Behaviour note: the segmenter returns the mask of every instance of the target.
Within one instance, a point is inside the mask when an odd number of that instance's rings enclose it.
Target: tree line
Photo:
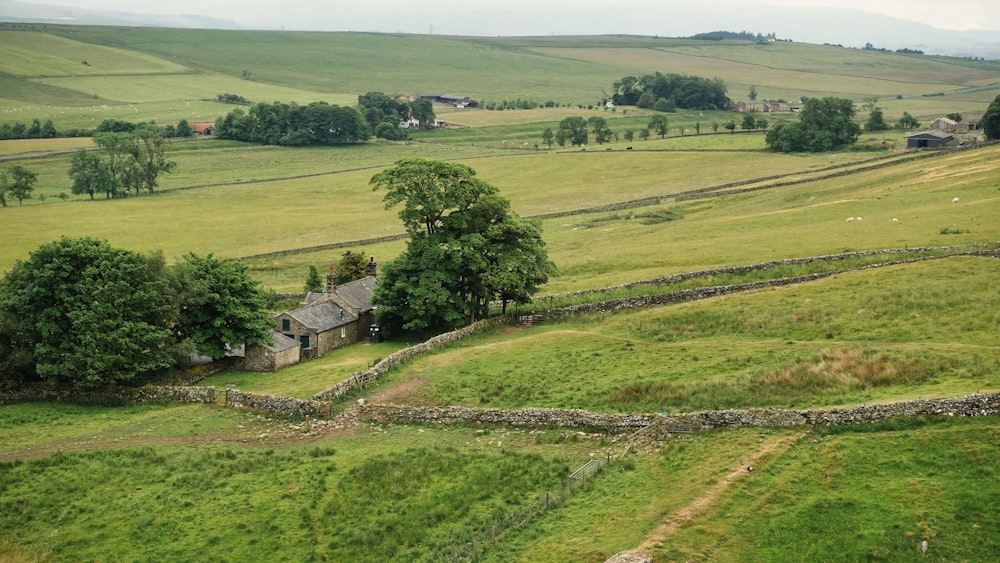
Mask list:
[[[127,132],[146,123],[135,123],[114,119],[105,119],[94,129],[81,128],[57,129],[51,119],[46,119],[44,123],[35,117],[29,125],[18,122],[0,124],[0,140],[39,139],[62,137],[90,137],[96,133],[110,131]],[[176,125],[170,124],[162,128],[165,136],[170,137],[190,137],[194,132],[187,119],[181,119]]]
[[[269,344],[272,319],[267,310],[267,297],[239,262],[189,254],[179,263],[168,267],[161,253],[141,255],[94,238],[65,238],[42,245],[25,260],[17,262],[0,280],[0,386],[14,387],[37,381],[93,388],[166,374],[188,364],[191,354],[198,353],[216,359],[242,344]]]
[[[714,110],[728,108],[731,102],[727,95],[727,87],[720,78],[710,79],[673,73],[667,74],[656,72],[638,77],[634,76],[626,76],[614,82],[611,100],[615,105],[631,105],[647,109],[671,112],[679,108],[685,109]]]
[[[371,136],[391,140],[402,140],[408,138],[407,128],[412,123],[416,128],[429,129],[434,127],[435,117],[432,103],[425,99],[402,101],[380,92],[370,92],[358,97],[358,107],[339,106],[322,102],[314,102],[304,106],[279,102],[254,104],[247,110],[238,107],[216,121],[216,137],[268,145],[298,146],[350,144],[368,140]]]

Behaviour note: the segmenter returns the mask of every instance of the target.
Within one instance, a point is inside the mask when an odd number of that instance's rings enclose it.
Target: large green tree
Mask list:
[[[136,129],[131,147],[131,153],[134,169],[133,187],[137,194],[142,189],[152,194],[158,185],[159,177],[161,173],[169,173],[175,168],[176,163],[165,158],[165,146],[166,142],[162,131],[154,125],[146,125]]]
[[[583,146],[587,143],[588,137],[587,122],[583,117],[577,116],[570,116],[560,121],[559,127],[556,136],[556,140],[561,145],[568,141],[571,145]]]
[[[855,112],[852,100],[833,97],[809,99],[799,114],[799,123],[779,123],[767,133],[765,139],[768,146],[779,152],[822,152],[840,149],[854,144],[861,133],[861,127],[853,121]]]
[[[528,301],[539,285],[544,283],[555,267],[548,259],[539,223],[520,219],[495,187],[475,177],[475,171],[466,165],[412,158],[397,161],[395,166],[372,177],[373,190],[385,190],[384,200],[387,210],[403,203],[399,215],[410,237],[405,253],[384,267],[373,300],[378,307],[378,320],[390,331],[436,331],[449,329],[487,315],[490,301],[523,303]]]
[[[667,117],[661,114],[652,115],[648,124],[647,128],[659,134],[661,138],[665,137],[668,131],[668,122]]]
[[[88,195],[92,201],[97,193],[105,193],[109,198],[118,191],[118,187],[114,184],[115,180],[111,173],[110,167],[94,152],[80,149],[73,154],[68,174],[73,182],[71,190],[73,194],[82,195]]]
[[[192,253],[187,255],[169,273],[178,314],[176,334],[179,340],[190,340],[200,354],[216,359],[224,357],[227,353],[243,344],[266,344],[270,342],[270,331],[273,327],[273,321],[267,310],[267,297],[257,282],[249,276],[245,265],[238,261],[219,260],[211,255],[201,256]]]
[[[0,306],[19,328],[19,342],[28,348],[18,350],[23,354],[29,354],[36,374],[43,379],[69,382],[78,387],[97,387],[129,380],[140,374],[174,365],[178,357],[171,331],[173,311],[167,281],[155,274],[149,262],[137,253],[111,247],[107,242],[88,238],[65,238],[42,245],[25,261],[16,263],[5,277],[0,290]]]
[[[980,121],[980,125],[987,139],[992,140],[1000,140],[1000,95],[998,95],[988,107],[986,111],[983,115]]]
[[[37,180],[38,174],[21,165],[15,165],[10,168],[8,179],[0,179],[5,184],[6,188],[0,188],[5,190],[10,195],[18,200],[19,205],[23,205],[23,200],[30,198]]]

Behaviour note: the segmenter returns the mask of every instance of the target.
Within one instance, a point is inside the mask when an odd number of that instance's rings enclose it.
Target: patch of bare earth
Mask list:
[[[406,404],[412,393],[427,383],[426,378],[412,378],[400,382],[366,398],[367,402],[382,404]]]
[[[760,459],[772,452],[779,449],[785,449],[806,434],[796,435],[766,443],[761,448],[742,460],[740,464],[709,489],[686,506],[672,514],[651,533],[635,550],[619,554],[614,557],[626,555],[638,557],[637,561],[651,561],[646,554],[664,542],[680,528],[706,511],[730,485],[738,479],[747,477],[753,473],[747,469],[757,464]],[[627,559],[612,559],[607,561],[627,561]]]

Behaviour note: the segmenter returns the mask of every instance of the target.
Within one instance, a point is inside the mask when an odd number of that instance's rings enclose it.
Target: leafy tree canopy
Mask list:
[[[984,131],[986,138],[990,140],[1000,140],[1000,95],[998,95],[988,107],[980,121],[980,125]]]
[[[412,158],[399,160],[394,167],[373,176],[371,183],[374,190],[386,190],[384,198],[387,209],[403,203],[399,214],[410,236],[406,251],[384,267],[372,301],[378,306],[378,319],[390,332],[446,330],[487,315],[490,301],[523,303],[528,301],[540,285],[546,282],[555,267],[548,259],[539,222],[520,219],[495,187],[476,178],[474,170],[465,165]]]
[[[78,387],[98,387],[121,383],[183,364],[195,349],[216,359],[242,343],[266,343],[272,324],[264,294],[248,276],[242,264],[188,254],[181,264],[168,268],[160,254],[146,256],[110,246],[105,240],[66,237],[43,245],[13,267],[0,281],[0,350],[7,359],[0,362],[0,379],[15,383],[35,378],[68,383]]]
[[[172,314],[169,291],[166,280],[153,276],[149,263],[136,253],[111,247],[107,242],[88,238],[73,239],[65,238],[40,246],[27,261],[19,262],[7,273],[0,289],[0,307],[15,320],[22,354],[30,354],[36,375],[44,379],[66,381],[80,387],[96,387],[130,380],[138,374],[172,366],[176,359],[171,332]]]
[[[270,145],[284,145],[288,146],[345,144],[363,141],[369,139],[369,127],[356,109],[328,104],[324,102],[314,102],[306,106],[276,102],[270,104],[258,103],[250,107],[248,113],[239,107],[216,121],[216,135],[221,138]]]
[[[168,274],[175,294],[178,314],[177,335],[180,340],[191,340],[200,354],[216,359],[224,357],[228,351],[244,344],[269,344],[273,322],[267,310],[267,298],[256,281],[249,276],[245,266],[241,262],[216,259],[211,255],[202,257],[192,253],[185,256],[183,261],[170,270]]]
[[[854,144],[861,132],[861,128],[853,121],[854,109],[852,100],[833,97],[809,98],[799,115],[800,121],[792,124],[779,123],[766,134],[766,144],[774,150],[780,152],[822,152],[835,150]]]
[[[725,109],[731,104],[727,94],[727,88],[721,79],[709,79],[672,73],[665,75],[657,72],[639,77],[631,76],[624,77],[613,84],[612,102],[617,105],[636,105],[640,107],[653,107],[658,99],[668,100],[673,107],[704,110]]]

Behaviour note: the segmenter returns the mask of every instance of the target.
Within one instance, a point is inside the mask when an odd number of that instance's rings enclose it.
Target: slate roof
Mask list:
[[[322,332],[357,321],[358,317],[347,310],[334,303],[328,302],[321,302],[299,308],[286,313],[291,317],[305,326],[317,332]]]
[[[361,313],[369,312],[373,307],[371,302],[373,293],[378,279],[372,276],[367,277],[344,284],[335,288],[335,293],[344,300],[352,307]]]
[[[947,140],[953,138],[953,135],[947,132],[936,130],[931,130],[923,132],[914,134],[906,137],[907,139],[916,138],[925,138],[931,137],[935,138],[939,140]]]
[[[300,346],[299,342],[292,338],[288,337],[281,333],[272,330],[271,333],[272,344],[262,346],[264,348],[273,353],[278,353],[286,350],[290,348]]]

